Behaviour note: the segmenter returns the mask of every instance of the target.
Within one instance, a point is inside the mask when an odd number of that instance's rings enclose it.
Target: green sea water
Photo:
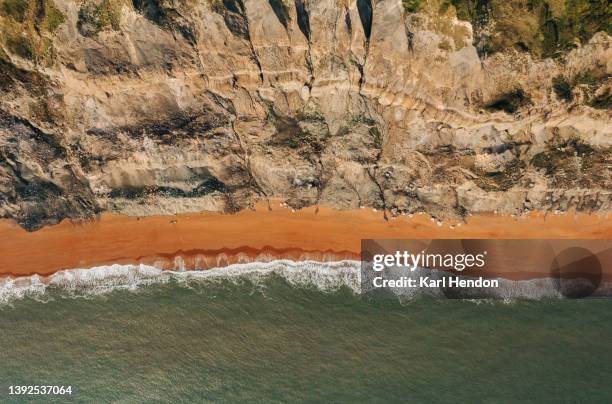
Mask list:
[[[403,300],[359,295],[346,285],[326,289],[313,284],[292,282],[274,272],[256,280],[249,277],[185,282],[174,280],[88,295],[49,288],[42,294],[27,295],[0,305],[0,402],[141,402],[359,402],[482,403],[543,402],[594,403],[612,402],[612,299],[563,300],[557,299],[482,302],[436,299],[421,296]],[[7,385],[34,385],[72,385],[71,397],[9,397]]]

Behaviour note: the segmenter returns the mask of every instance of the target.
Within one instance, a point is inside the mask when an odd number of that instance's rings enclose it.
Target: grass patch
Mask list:
[[[12,54],[40,63],[52,60],[54,54],[51,35],[66,21],[66,17],[57,8],[52,0],[0,0],[0,10],[4,18],[0,19],[2,34],[0,40]]]
[[[5,16],[20,24],[23,24],[21,31],[23,31],[34,28],[37,31],[52,33],[66,20],[65,16],[57,8],[52,0],[0,0],[0,12]]]
[[[612,35],[612,8],[607,0],[486,0],[482,1],[466,0],[443,0],[439,9],[454,8],[458,18],[472,23],[475,35],[475,43],[481,55],[497,52],[507,48],[513,48],[529,52],[537,57],[557,57],[578,44],[587,42],[596,32],[603,31]]]
[[[456,10],[452,4],[446,0],[403,0],[402,5],[406,13],[420,13],[425,14],[430,18],[422,19],[413,19],[414,24],[421,25],[425,28],[442,34],[448,37],[439,44],[439,48],[446,51],[458,50],[469,44],[471,40],[471,34],[469,28],[462,24],[456,24]]]
[[[418,12],[421,8],[421,0],[402,0],[402,4],[405,12],[408,13],[413,13]]]
[[[5,33],[5,46],[9,49],[11,53],[18,55],[20,57],[27,59],[34,59],[34,51],[32,42],[30,40],[29,36],[20,33],[15,35],[13,34]]]
[[[2,14],[15,20],[19,22],[25,22],[27,11],[28,13],[29,4],[27,0],[3,0],[0,4],[0,9],[2,12]]]
[[[47,1],[45,4],[46,9],[44,23],[44,27],[47,31],[52,33],[57,29],[65,22],[66,18],[63,13],[60,12],[51,1]]]
[[[95,36],[100,32],[107,29],[118,30],[120,29],[120,7],[116,0],[103,0],[100,4],[96,5],[88,3],[84,4],[79,10],[77,25],[79,32],[84,36],[90,37]]]

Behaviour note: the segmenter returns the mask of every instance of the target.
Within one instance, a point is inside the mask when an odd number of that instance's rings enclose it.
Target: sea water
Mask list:
[[[329,263],[278,261],[237,265],[208,271],[166,272],[147,266],[114,266],[84,270],[62,271],[44,282],[36,277],[0,281],[0,402],[42,401],[40,396],[8,396],[10,385],[56,385],[72,387],[70,397],[45,397],[60,402],[340,402],[588,402],[599,403],[612,401],[612,299],[567,300],[557,297],[545,280],[513,284],[513,299],[489,300],[447,300],[420,294],[396,297],[360,294],[359,287],[359,262],[346,261]]]

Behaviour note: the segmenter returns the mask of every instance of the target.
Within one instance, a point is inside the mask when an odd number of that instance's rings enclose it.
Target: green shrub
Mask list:
[[[103,27],[110,27],[114,30],[119,30],[120,26],[120,9],[114,0],[103,0],[97,10],[97,17]]]
[[[27,0],[3,0],[0,4],[0,9],[3,15],[5,15],[19,22],[24,22],[25,20],[29,5]]]
[[[45,63],[51,60],[54,54],[52,44],[52,40],[48,33],[52,33],[65,21],[65,17],[56,7],[53,0],[0,0],[0,11],[10,18],[3,20],[2,33],[0,40],[9,52],[20,57],[32,60],[36,63]]]
[[[9,50],[13,53],[23,58],[28,59],[34,59],[34,48],[32,43],[29,38],[25,35],[20,33],[16,35],[6,35],[6,45]]]
[[[421,2],[420,0],[402,0],[402,4],[405,11],[405,12],[410,13],[414,13],[420,10]]]
[[[89,4],[84,4],[79,10],[77,25],[77,27],[80,33],[85,36],[94,36],[104,29],[120,30],[120,21],[121,15],[119,6],[116,2],[116,0],[103,0],[99,5]]]
[[[46,27],[46,30],[52,33],[63,23],[65,22],[66,18],[55,6],[50,0],[45,3],[45,16],[44,23]]]
[[[572,97],[572,91],[571,86],[568,80],[562,75],[557,75],[559,76],[554,77],[552,81],[553,85],[553,89],[557,96],[561,99],[567,101],[571,101]]]
[[[463,0],[443,0],[440,7],[445,10],[452,5],[459,19],[470,21],[474,27],[475,41],[481,54],[499,51],[511,47],[526,51],[538,57],[557,57],[573,47],[578,43],[586,43],[596,32],[603,31],[612,35],[612,8],[607,0],[489,0],[485,1]],[[495,22],[490,33],[491,22]],[[405,3],[412,0],[404,0]]]

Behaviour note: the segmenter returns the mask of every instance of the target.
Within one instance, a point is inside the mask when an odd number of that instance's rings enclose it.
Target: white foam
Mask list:
[[[74,269],[60,271],[46,278],[35,275],[26,277],[8,278],[0,279],[0,305],[9,304],[16,300],[28,297],[43,301],[49,298],[48,290],[60,291],[60,297],[89,297],[109,293],[115,290],[136,290],[143,286],[174,281],[188,288],[195,282],[227,281],[238,282],[245,279],[263,287],[265,282],[272,275],[280,276],[293,287],[311,287],[326,292],[332,292],[344,287],[356,294],[361,293],[361,270],[359,261],[348,260],[329,262],[277,260],[263,263],[259,262],[237,264],[205,270],[183,271],[169,271],[146,265],[114,265],[102,266],[86,269]],[[499,286],[489,295],[493,298],[500,298],[506,301],[513,301],[519,299],[531,299],[536,300],[563,297],[556,286],[555,281],[549,278],[515,281],[498,278]],[[402,300],[425,294],[444,298],[443,290],[438,290],[413,288],[394,291]],[[414,275],[443,276],[430,271],[417,270]],[[611,290],[608,285],[605,290]]]
[[[293,286],[300,287],[315,287],[325,292],[337,290],[342,287],[347,287],[355,293],[359,293],[360,281],[360,262],[348,260],[331,262],[278,260],[264,263],[256,262],[230,265],[225,267],[190,271],[169,271],[146,265],[121,265],[117,264],[83,269],[62,270],[44,279],[37,275],[22,277],[0,279],[0,304],[6,304],[18,299],[29,297],[41,299],[48,290],[53,289],[62,292],[62,296],[77,297],[86,297],[109,293],[115,290],[136,290],[144,285],[161,284],[174,280],[186,285],[193,281],[233,280],[246,279],[259,284],[273,274],[280,276]]]
[[[47,285],[41,281],[39,275],[34,275],[29,277],[11,278],[0,280],[0,305],[8,303],[13,300],[20,299],[29,296],[39,296],[44,294]]]

